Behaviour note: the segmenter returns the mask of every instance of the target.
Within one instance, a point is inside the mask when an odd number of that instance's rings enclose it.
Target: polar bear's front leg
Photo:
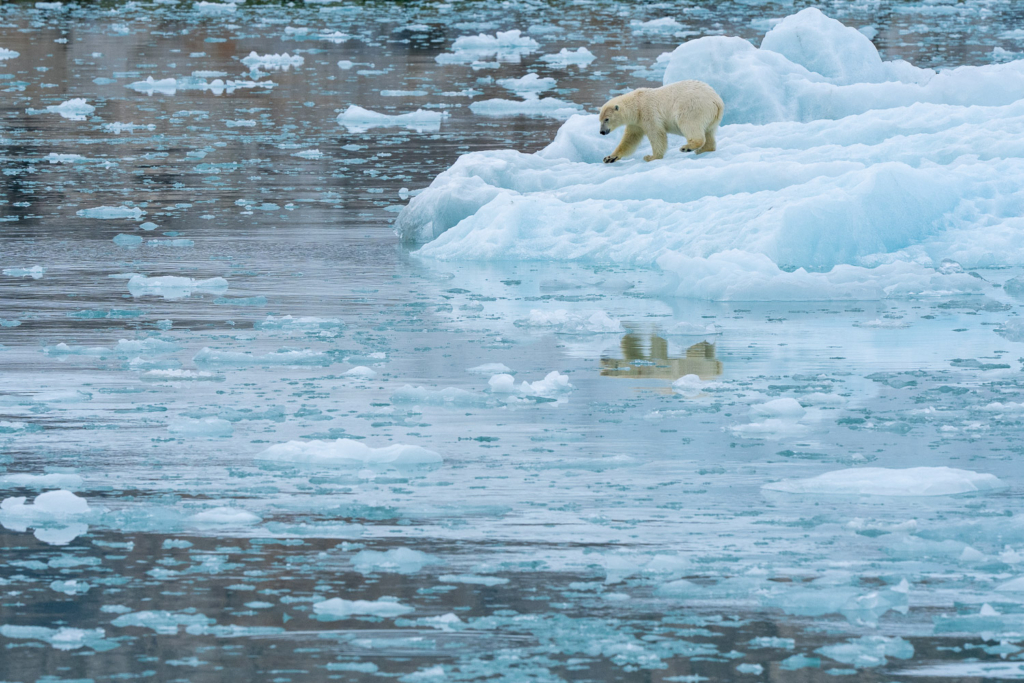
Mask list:
[[[652,150],[652,154],[644,157],[644,160],[648,162],[655,160],[659,160],[663,158],[667,150],[668,143],[666,130],[662,129],[655,131],[648,131],[647,136],[651,142]]]
[[[633,126],[627,126],[624,136],[614,151],[603,159],[604,163],[612,163],[633,153],[639,145],[645,135],[641,128]]]

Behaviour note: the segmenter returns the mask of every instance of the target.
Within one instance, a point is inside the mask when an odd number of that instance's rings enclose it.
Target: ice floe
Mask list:
[[[1023,219],[1008,207],[1022,199],[1019,178],[1024,176],[1024,147],[1017,132],[1024,118],[1024,61],[935,72],[883,61],[863,34],[808,8],[777,25],[758,49],[743,39],[712,36],[684,43],[670,59],[665,83],[707,73],[726,101],[726,121],[744,122],[721,127],[717,151],[697,157],[676,152],[680,138],[672,140],[665,160],[642,163],[646,142],[633,158],[611,165],[600,164],[617,142],[599,135],[596,116],[571,116],[548,147],[533,155],[504,150],[466,154],[409,203],[396,222],[403,240],[424,243],[418,255],[435,260],[544,260],[607,263],[658,270],[665,274],[664,294],[716,300],[772,300],[877,299],[979,292],[985,283],[968,272],[971,268],[1024,265]],[[791,80],[767,76],[781,69],[807,87],[794,93]]]
[[[419,132],[439,130],[441,122],[446,114],[442,112],[419,109],[409,113],[393,115],[384,114],[368,110],[356,105],[350,105],[345,111],[338,115],[337,122],[353,132],[364,132],[373,128],[386,127],[403,127]]]
[[[941,496],[992,491],[1003,489],[1007,486],[994,475],[947,467],[918,467],[903,469],[864,467],[829,472],[809,479],[788,480],[762,485],[764,490],[798,494],[831,495],[912,496]]]
[[[438,453],[419,446],[402,444],[395,444],[387,447],[373,448],[353,439],[338,439],[334,441],[293,441],[269,447],[255,457],[259,460],[295,464],[345,468],[362,467],[387,467],[392,468],[434,466],[442,464],[442,458]]]

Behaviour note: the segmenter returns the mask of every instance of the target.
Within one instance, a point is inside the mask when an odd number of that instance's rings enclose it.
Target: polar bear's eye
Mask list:
[[[617,111],[619,110],[619,106],[617,104],[615,107],[616,112]]]

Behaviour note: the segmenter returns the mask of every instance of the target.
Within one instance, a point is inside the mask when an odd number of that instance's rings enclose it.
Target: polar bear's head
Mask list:
[[[601,108],[600,115],[600,134],[606,135],[625,124],[620,98],[616,97],[609,101]]]

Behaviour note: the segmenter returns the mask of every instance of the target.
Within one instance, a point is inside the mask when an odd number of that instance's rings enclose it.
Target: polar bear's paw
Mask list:
[[[619,156],[613,155],[609,155],[604,157],[603,162],[608,164],[613,163],[619,160],[620,158]]]

